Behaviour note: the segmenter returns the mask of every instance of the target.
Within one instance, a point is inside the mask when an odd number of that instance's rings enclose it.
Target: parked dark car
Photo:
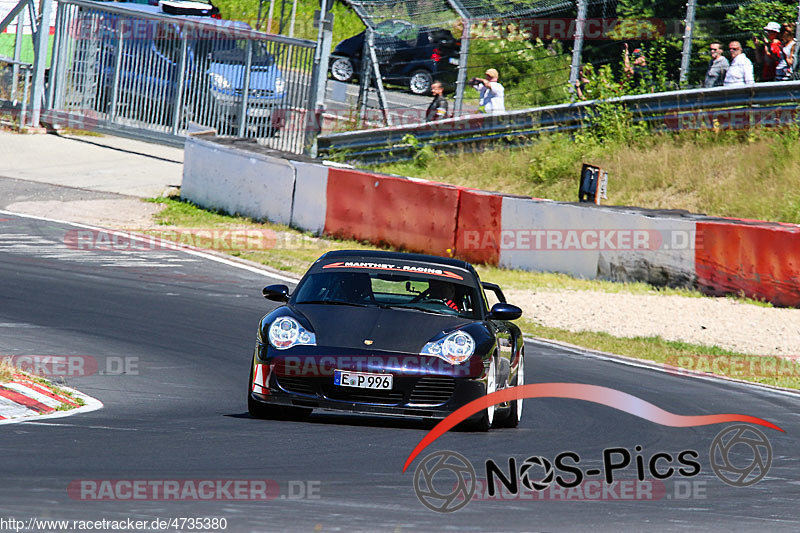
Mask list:
[[[284,304],[263,317],[258,326],[255,352],[251,359],[248,389],[248,409],[252,416],[270,418],[302,418],[316,409],[433,419],[442,419],[470,401],[504,388],[524,384],[524,343],[520,329],[512,321],[520,317],[521,309],[507,303],[498,285],[482,282],[474,268],[467,262],[449,258],[384,251],[342,250],[326,253],[312,265],[291,295],[286,285],[274,285],[263,288],[264,297]],[[522,399],[487,407],[467,421],[477,430],[488,430],[491,426],[517,427],[522,413]],[[489,308],[489,291],[497,302]]]
[[[459,62],[460,41],[456,40],[449,30],[439,28],[421,27],[402,20],[387,20],[378,24],[375,29],[375,47],[382,77],[385,82],[407,86],[413,94],[429,94],[433,80],[442,81],[445,86],[454,86]],[[331,76],[336,80],[346,82],[359,77],[361,70],[365,32],[362,32],[339,43],[332,53],[330,67]]]

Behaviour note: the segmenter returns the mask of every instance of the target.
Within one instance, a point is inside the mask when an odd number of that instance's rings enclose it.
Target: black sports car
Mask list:
[[[433,80],[441,81],[446,87],[451,87],[455,84],[459,62],[460,42],[456,40],[450,31],[440,28],[420,27],[401,20],[387,20],[375,25],[375,49],[382,77],[387,82],[407,86],[413,94],[429,94]],[[338,81],[346,82],[360,76],[365,31],[340,42],[331,54],[330,65],[331,76]]]
[[[325,254],[312,265],[291,295],[286,285],[273,285],[263,288],[265,298],[285,303],[261,319],[248,387],[248,409],[254,417],[301,418],[318,409],[439,419],[472,400],[499,389],[524,384],[524,345],[520,329],[510,321],[521,317],[521,309],[507,303],[498,285],[482,283],[472,265],[460,260],[416,254],[376,251],[334,251]],[[466,422],[476,429],[485,430],[492,426],[516,427],[522,414],[522,400],[485,409]],[[487,292],[498,301],[489,310]]]

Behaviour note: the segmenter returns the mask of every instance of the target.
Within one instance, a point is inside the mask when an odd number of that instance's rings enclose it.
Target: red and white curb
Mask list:
[[[63,417],[93,411],[104,407],[101,402],[76,390],[65,387],[59,386],[60,389],[70,392],[72,397],[61,394],[52,389],[46,384],[35,381],[23,374],[14,374],[11,381],[0,383],[0,425],[28,421],[32,418],[38,420]],[[68,410],[58,410],[63,406],[73,407]],[[80,405],[75,399],[82,399],[85,405]]]

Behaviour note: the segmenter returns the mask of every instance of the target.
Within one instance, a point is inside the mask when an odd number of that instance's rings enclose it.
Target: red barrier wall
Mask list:
[[[324,233],[342,238],[353,238],[378,243],[388,243],[407,250],[445,256],[453,255],[459,192],[458,188],[345,169],[329,168],[327,187],[327,208]]]
[[[696,250],[695,255],[697,279],[701,288],[712,294],[731,293],[743,293],[749,297],[769,301],[778,306],[800,306],[800,227],[785,225],[754,225],[712,222],[697,222]]]
[[[469,189],[462,189],[460,194],[455,248],[457,256],[471,262],[498,264],[500,255],[499,245],[502,220],[502,196]]]

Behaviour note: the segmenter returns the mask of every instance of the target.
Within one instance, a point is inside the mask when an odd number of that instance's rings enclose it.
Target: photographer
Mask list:
[[[781,53],[783,47],[779,38],[781,27],[777,22],[769,22],[763,29],[765,34],[760,38],[754,36],[755,57],[756,63],[761,66],[761,81],[767,82],[775,80],[776,74],[776,69]]]
[[[479,101],[479,109],[481,113],[494,114],[505,112],[504,95],[504,88],[498,81],[499,74],[496,69],[490,68],[485,71],[486,78],[479,78],[475,77],[470,80],[470,85],[480,92]]]

